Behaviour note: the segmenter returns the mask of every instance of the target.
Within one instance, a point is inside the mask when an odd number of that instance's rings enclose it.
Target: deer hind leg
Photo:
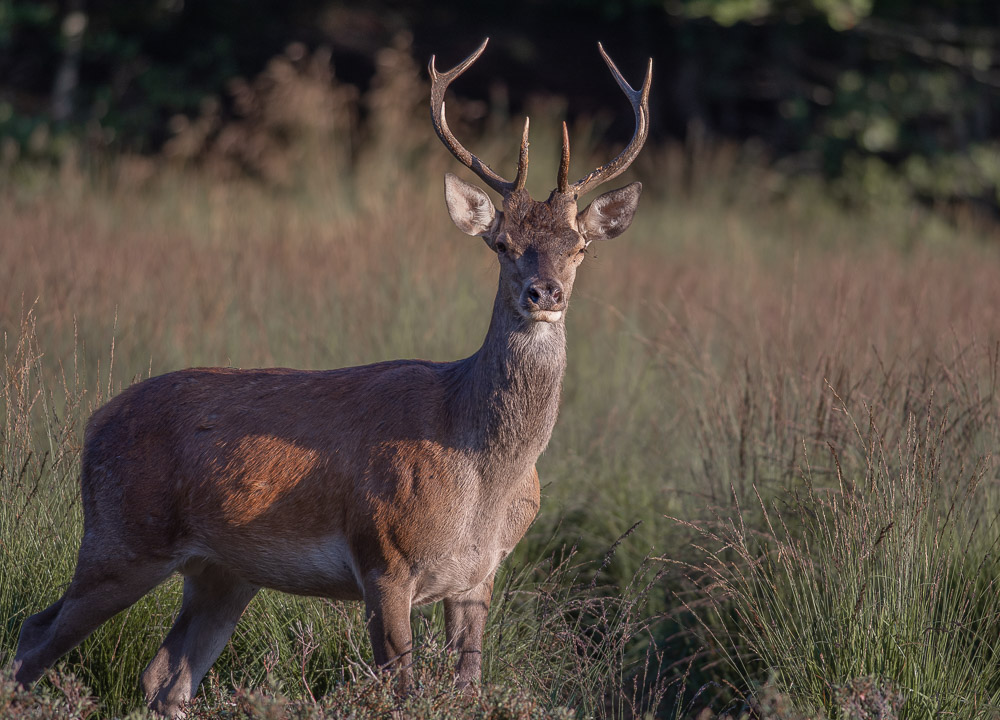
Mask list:
[[[52,622],[58,615],[64,603],[65,595],[44,610],[29,617],[23,622],[18,639],[18,657],[30,648],[34,648],[51,626]]]
[[[181,610],[166,638],[142,675],[142,686],[148,706],[156,712],[171,717],[183,716],[183,705],[193,698],[204,676],[223,650],[245,609],[259,589],[215,564],[208,564],[185,576]]]
[[[14,661],[16,681],[27,688],[37,681],[45,671],[63,655],[78,645],[99,626],[114,615],[130,606],[170,575],[172,567],[164,561],[137,565],[118,558],[91,561],[82,547],[79,561],[70,586],[58,601],[46,609],[28,618],[23,624]]]
[[[474,684],[478,684],[481,676],[483,635],[491,601],[494,578],[492,573],[480,585],[462,594],[446,598],[444,602],[446,634],[448,645],[458,656],[456,668],[456,687],[471,689]]]

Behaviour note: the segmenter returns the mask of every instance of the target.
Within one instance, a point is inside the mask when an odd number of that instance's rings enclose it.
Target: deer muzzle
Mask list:
[[[562,284],[553,278],[533,280],[525,286],[522,292],[520,302],[522,311],[530,320],[545,322],[556,322],[561,319],[567,305]]]

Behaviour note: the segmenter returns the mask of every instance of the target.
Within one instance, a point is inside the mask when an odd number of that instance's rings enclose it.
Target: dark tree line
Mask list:
[[[154,152],[168,137],[168,119],[178,113],[196,115],[205,96],[223,97],[230,78],[252,76],[291,42],[330,47],[338,78],[364,89],[374,73],[375,52],[403,30],[412,33],[414,53],[421,62],[435,52],[446,66],[458,60],[489,34],[492,46],[459,90],[487,96],[496,78],[503,78],[512,112],[531,94],[548,93],[567,96],[572,113],[589,113],[619,100],[593,47],[601,39],[628,75],[641,76],[644,59],[652,55],[656,65],[652,137],[684,140],[692,131],[712,138],[761,139],[775,160],[791,171],[815,171],[840,182],[847,196],[879,194],[887,188],[934,202],[971,201],[997,208],[1000,175],[1000,3],[990,0],[519,0],[481,2],[378,0],[366,3],[325,0],[169,0],[122,2],[111,0],[0,0],[0,134],[27,153],[44,151],[44,144],[31,145],[40,128],[96,136],[112,147]],[[611,132],[630,133],[627,117]]]

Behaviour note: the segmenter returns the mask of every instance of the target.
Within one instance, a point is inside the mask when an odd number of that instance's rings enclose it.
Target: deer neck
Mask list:
[[[517,471],[516,465],[533,464],[548,442],[557,417],[561,386],[566,364],[565,326],[562,322],[548,323],[526,321],[504,298],[500,290],[495,301],[490,326],[481,349],[465,361],[459,389],[466,425],[463,430],[471,435],[472,445],[483,451],[488,461],[495,464],[499,459],[509,472]]]

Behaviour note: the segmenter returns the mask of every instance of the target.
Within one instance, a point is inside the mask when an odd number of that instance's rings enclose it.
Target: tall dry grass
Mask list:
[[[568,320],[569,362],[560,421],[541,466],[542,513],[504,570],[488,635],[487,683],[515,688],[546,711],[567,705],[588,716],[639,717],[648,710],[678,716],[733,698],[768,699],[767,680],[783,699],[767,712],[859,717],[873,691],[899,716],[924,717],[937,712],[993,711],[998,693],[994,675],[966,673],[971,657],[986,665],[999,645],[991,594],[998,469],[997,343],[1000,339],[997,229],[962,218],[945,220],[917,207],[883,207],[861,215],[829,202],[820,185],[775,174],[746,146],[647,147],[631,174],[646,186],[634,226],[624,237],[592,250],[580,274]],[[96,406],[135,379],[190,365],[333,367],[399,357],[450,359],[474,352],[485,333],[496,280],[495,258],[450,225],[441,195],[441,175],[456,168],[426,122],[426,85],[404,41],[380,55],[378,75],[364,98],[330,77],[324,59],[293,47],[254,81],[233,84],[239,117],[225,123],[209,103],[202,118],[177,120],[168,158],[86,159],[56,171],[15,167],[0,194],[0,330],[6,338],[0,478],[0,660],[11,657],[20,621],[58,596],[71,574],[80,521],[75,478],[82,424]],[[234,686],[270,687],[301,701],[366,685],[366,646],[358,614],[328,604],[266,594],[256,602],[208,681],[206,699],[228,708]],[[81,675],[113,714],[138,703],[136,675],[164,635],[179,595],[170,584],[100,631],[63,665]],[[519,131],[500,109],[455,103],[453,125],[495,167],[512,168]],[[555,178],[559,103],[540,98],[534,106],[530,190],[543,197]],[[574,173],[602,163],[599,121],[574,126]],[[421,614],[431,687],[441,615]],[[937,654],[933,667],[891,661],[893,642]],[[933,616],[952,622],[948,636],[924,632]],[[439,708],[458,701],[440,688]]]

